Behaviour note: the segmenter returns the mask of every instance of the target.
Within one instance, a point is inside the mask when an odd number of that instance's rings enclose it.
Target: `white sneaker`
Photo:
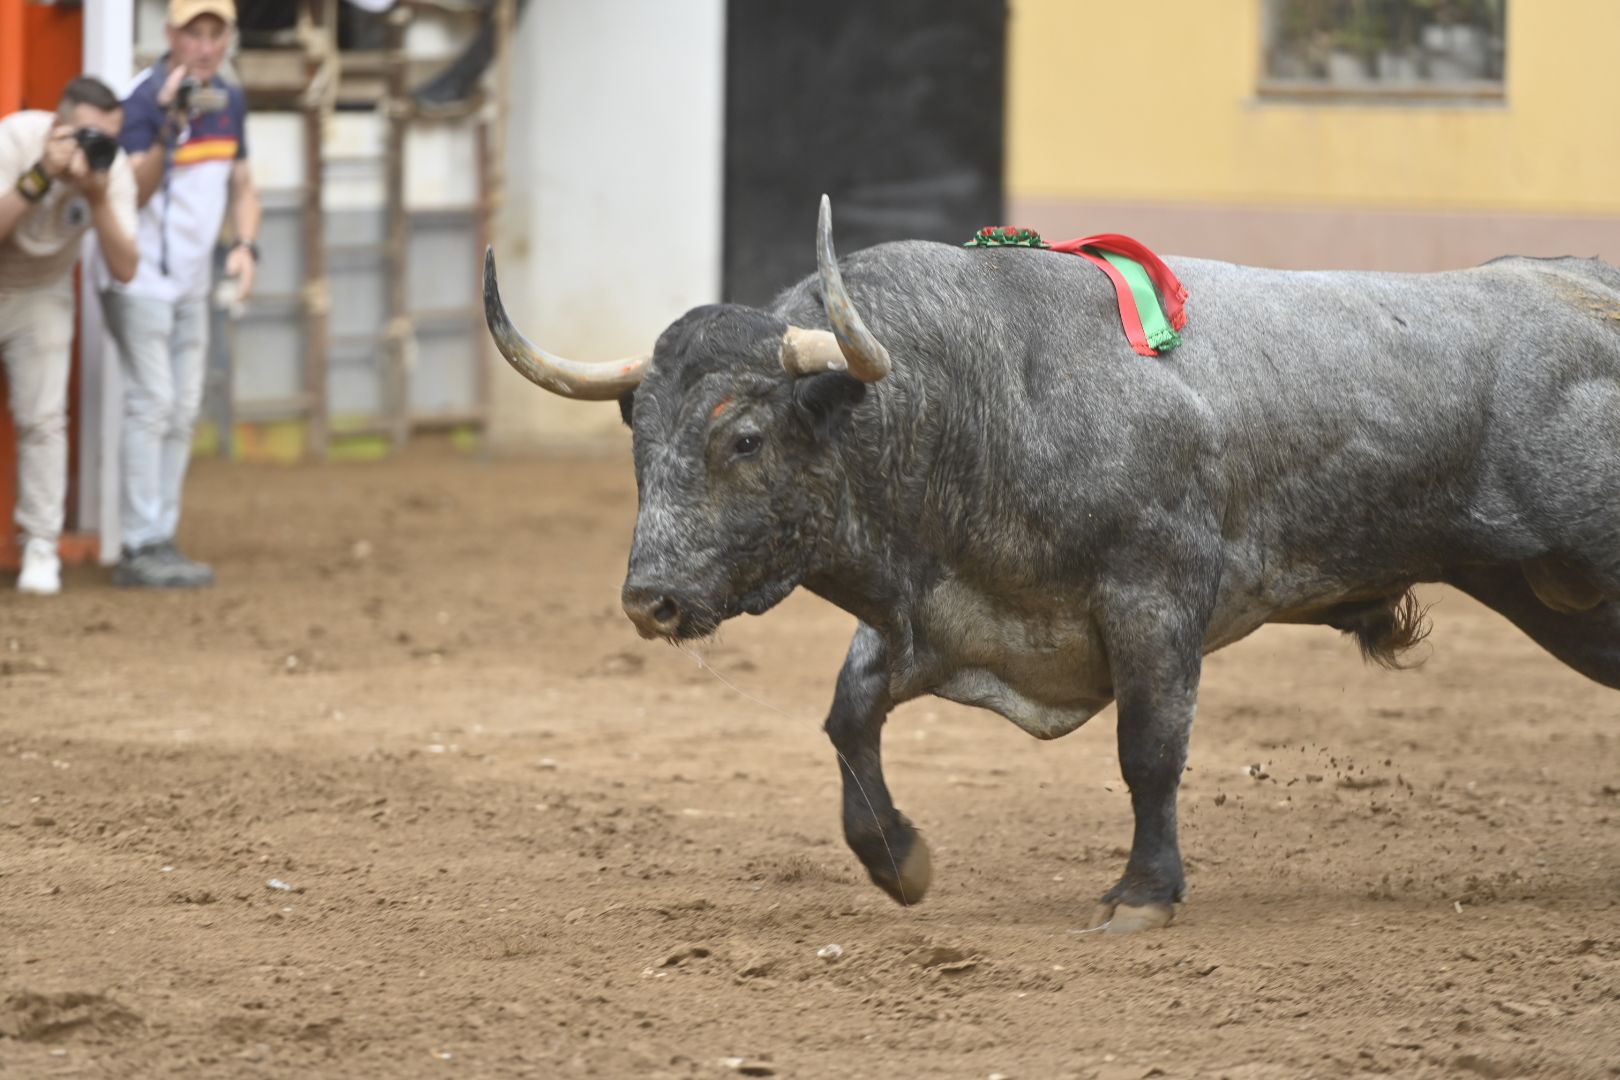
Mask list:
[[[48,540],[36,538],[27,541],[24,547],[21,571],[16,585],[19,592],[40,595],[54,595],[60,592],[60,563],[55,544]]]

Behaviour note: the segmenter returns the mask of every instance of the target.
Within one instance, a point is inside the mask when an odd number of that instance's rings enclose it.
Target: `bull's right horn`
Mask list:
[[[483,291],[486,322],[497,347],[513,368],[536,385],[559,395],[579,400],[606,400],[617,399],[640,384],[650,361],[650,354],[614,362],[598,364],[583,363],[552,354],[536,346],[511,323],[505,311],[498,288],[492,247],[485,250]]]
[[[824,193],[820,204],[818,224],[817,257],[825,311],[851,375],[865,383],[878,382],[890,372],[890,359],[886,349],[867,329],[846,290],[838,268],[832,240],[830,200]]]

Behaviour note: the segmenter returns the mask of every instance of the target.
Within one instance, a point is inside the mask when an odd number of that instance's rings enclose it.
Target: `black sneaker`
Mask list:
[[[136,548],[125,548],[113,574],[113,582],[116,586],[147,588],[170,588],[185,587],[185,583],[177,572],[175,566],[161,552],[158,544],[149,544]]]
[[[152,545],[159,557],[167,561],[173,573],[180,579],[178,584],[184,587],[200,587],[212,585],[216,579],[211,567],[206,564],[189,559],[179,549],[176,543],[171,539]]]

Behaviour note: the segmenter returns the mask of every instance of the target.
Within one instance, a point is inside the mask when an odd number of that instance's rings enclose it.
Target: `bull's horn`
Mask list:
[[[830,200],[824,193],[820,205],[818,227],[817,257],[825,311],[851,375],[865,383],[873,383],[885,377],[890,369],[890,358],[884,346],[868,331],[847,292],[838,269],[832,238]]]
[[[536,385],[559,395],[579,400],[614,400],[640,384],[650,359],[647,355],[601,364],[583,363],[552,354],[536,346],[510,322],[499,293],[492,247],[486,249],[483,284],[484,304],[487,326],[499,350],[513,368]]]
[[[822,372],[847,370],[847,364],[836,337],[831,331],[790,326],[782,338],[779,361],[787,372],[794,377]]]

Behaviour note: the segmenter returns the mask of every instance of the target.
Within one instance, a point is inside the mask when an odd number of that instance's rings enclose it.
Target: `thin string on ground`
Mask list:
[[[905,894],[904,886],[898,866],[887,839],[886,832],[873,804],[852,765],[844,754],[835,747],[835,752],[852,779],[866,804],[873,819],[892,869],[902,903],[909,906],[909,899]],[[702,654],[693,649],[688,649],[677,642],[675,647],[692,658],[696,664],[740,696],[791,721],[804,722],[801,718],[793,716],[770,703],[762,700],[732,683],[713,667]]]

